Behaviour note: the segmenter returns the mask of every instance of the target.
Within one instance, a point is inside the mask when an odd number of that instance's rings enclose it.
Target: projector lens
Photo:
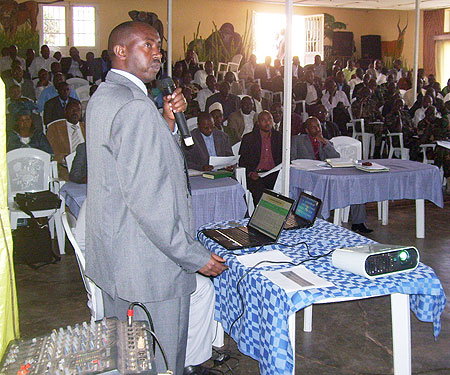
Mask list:
[[[409,257],[409,253],[406,251],[401,251],[399,254],[399,260],[402,262],[406,261]]]

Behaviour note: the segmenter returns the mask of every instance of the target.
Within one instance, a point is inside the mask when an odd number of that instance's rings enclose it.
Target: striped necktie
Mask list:
[[[77,124],[71,124],[71,132],[72,130],[71,139],[71,151],[73,152],[75,151],[77,146],[81,143],[83,143],[83,141],[80,135],[79,130]]]

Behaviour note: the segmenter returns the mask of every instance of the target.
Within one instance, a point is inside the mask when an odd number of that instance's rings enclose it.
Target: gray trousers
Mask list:
[[[158,339],[163,347],[167,357],[169,369],[173,371],[175,375],[182,375],[184,370],[186,351],[187,336],[189,316],[189,310],[190,296],[188,295],[183,297],[165,301],[149,303],[144,304],[150,312]],[[114,299],[103,291],[103,296],[105,317],[116,317],[122,321],[126,321],[126,314],[129,304],[134,301],[126,301],[117,297]],[[158,348],[156,348],[156,367],[158,372],[164,372],[166,369],[162,355]],[[136,306],[134,309],[134,320],[147,320],[146,315],[141,308]]]
[[[350,209],[351,223],[354,224],[361,224],[365,223],[366,219],[366,213],[365,204],[359,204],[355,205],[351,205]]]

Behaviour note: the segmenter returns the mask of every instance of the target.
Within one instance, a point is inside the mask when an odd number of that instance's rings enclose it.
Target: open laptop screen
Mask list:
[[[293,202],[290,198],[285,197],[275,193],[265,191],[263,194],[249,222],[248,226],[258,230],[273,239],[276,240],[283,227],[285,221],[291,209]]]
[[[299,200],[295,210],[295,215],[310,223],[313,223],[317,215],[319,208],[320,210],[320,205],[321,201],[318,199],[309,195],[302,193],[299,198]]]

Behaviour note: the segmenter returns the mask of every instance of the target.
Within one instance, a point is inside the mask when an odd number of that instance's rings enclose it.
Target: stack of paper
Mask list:
[[[355,165],[357,169],[368,172],[385,172],[389,171],[389,168],[385,166],[373,162],[372,161],[370,166],[368,165],[359,164],[359,163]]]
[[[326,161],[330,166],[334,168],[339,167],[354,167],[355,164],[353,159],[347,158],[329,158],[331,159],[326,159]]]
[[[291,164],[295,169],[311,171],[316,170],[321,170],[329,168],[328,164],[325,162],[319,160],[301,159],[291,160]]]
[[[237,156],[220,157],[214,156],[210,156],[209,163],[210,166],[211,164],[214,168],[214,170],[216,170],[224,168],[237,164],[238,162],[239,157]]]
[[[437,145],[445,148],[450,149],[450,141],[436,141],[436,143]]]

